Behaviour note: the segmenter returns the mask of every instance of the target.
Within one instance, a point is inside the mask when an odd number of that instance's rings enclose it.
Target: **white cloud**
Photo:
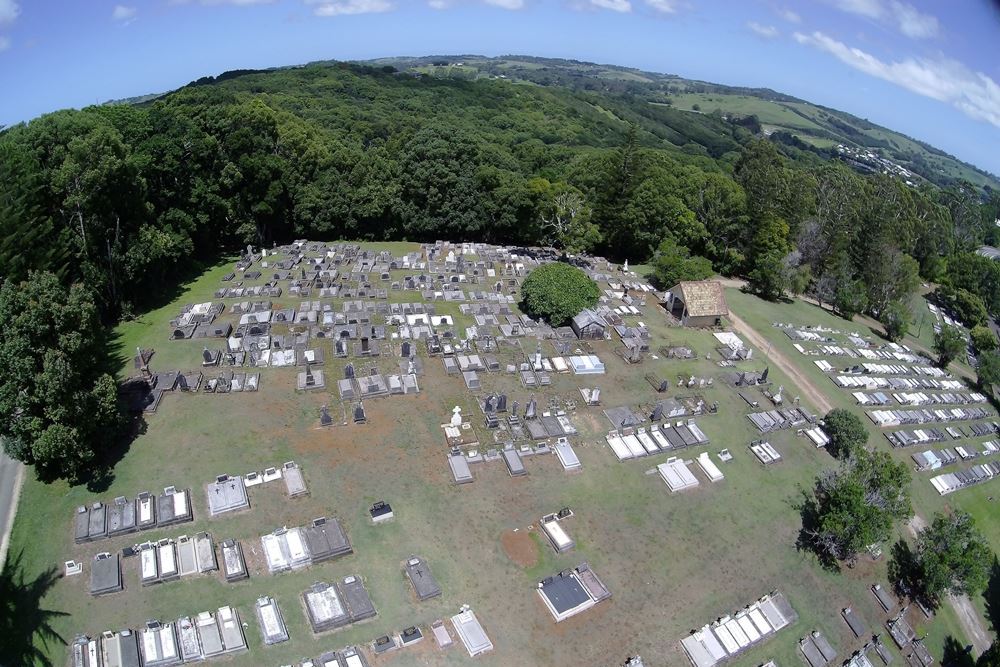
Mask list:
[[[525,5],[525,0],[483,0],[489,5],[508,10],[521,10]]]
[[[753,32],[759,36],[766,39],[772,39],[780,36],[779,30],[774,26],[761,24],[754,21],[747,22],[747,27]]]
[[[451,4],[448,0],[428,0],[428,4],[430,8],[438,10],[442,10],[450,8]]]
[[[801,16],[793,10],[787,9],[778,9],[778,15],[783,19],[788,22],[792,23],[797,24],[801,22]]]
[[[113,10],[112,15],[112,20],[126,24],[130,23],[135,20],[138,11],[136,7],[132,7],[123,5],[116,5]]]
[[[646,4],[653,9],[664,14],[673,14],[678,12],[678,3],[674,0],[646,0]]]
[[[951,104],[970,117],[1000,127],[1000,86],[988,76],[980,72],[973,72],[959,62],[944,58],[934,60],[909,58],[896,62],[886,62],[860,49],[851,47],[818,31],[810,34],[795,33],[794,37],[797,42],[826,52],[853,68],[896,85],[920,95]]]
[[[393,9],[392,3],[388,0],[335,0],[333,1],[323,1],[317,4],[314,13],[318,16],[329,17],[347,15],[356,15],[372,13],[383,13]]]
[[[630,0],[589,0],[590,6],[622,13],[626,13],[632,11],[632,6]]]
[[[881,19],[885,14],[885,9],[880,0],[834,0],[834,4],[843,11],[872,19]]]
[[[20,15],[20,8],[17,2],[13,0],[0,0],[0,26],[11,23]]]
[[[891,24],[894,28],[907,37],[918,39],[936,37],[939,32],[939,21],[935,16],[924,13],[912,5],[900,0],[833,0],[834,5],[843,11],[887,24]]]
[[[894,19],[899,30],[906,36],[917,39],[936,37],[939,31],[939,23],[937,18],[931,15],[922,13],[911,5],[894,0],[891,5]]]
[[[0,53],[10,48],[11,42],[9,38],[4,36],[0,35]]]

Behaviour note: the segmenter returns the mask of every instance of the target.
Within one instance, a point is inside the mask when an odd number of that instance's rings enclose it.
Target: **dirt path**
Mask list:
[[[832,405],[826,395],[804,373],[779,350],[775,348],[759,333],[734,313],[730,311],[728,317],[734,329],[748,339],[749,343],[757,348],[760,353],[764,354],[793,381],[820,413],[824,415],[832,409]]]
[[[954,610],[967,639],[973,645],[975,655],[980,655],[990,647],[991,641],[983,622],[971,600],[966,595],[958,596],[950,595],[946,598]],[[920,531],[929,525],[920,515],[914,515],[909,522],[908,527],[912,536],[916,537]]]

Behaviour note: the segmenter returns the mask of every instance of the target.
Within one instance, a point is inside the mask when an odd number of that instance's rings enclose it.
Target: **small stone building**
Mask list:
[[[606,324],[605,320],[592,309],[585,309],[572,318],[571,323],[571,327],[573,331],[579,339],[603,339],[605,334]]]

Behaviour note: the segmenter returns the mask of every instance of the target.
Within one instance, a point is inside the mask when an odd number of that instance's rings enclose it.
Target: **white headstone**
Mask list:
[[[461,409],[459,406],[455,406],[450,422],[452,426],[461,426],[463,420],[461,413]]]

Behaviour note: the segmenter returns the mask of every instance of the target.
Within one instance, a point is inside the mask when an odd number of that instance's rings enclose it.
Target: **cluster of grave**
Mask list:
[[[627,406],[604,409],[604,414],[613,426],[604,439],[619,461],[676,451],[693,446],[707,444],[709,439],[693,419],[685,418],[695,414],[703,414],[708,410],[703,400],[690,404],[677,399],[665,399],[657,402],[647,414]]]
[[[782,323],[775,323],[795,342],[794,347],[803,355],[848,358],[852,364],[841,371],[826,359],[814,359],[814,364],[830,377],[836,385],[851,392],[857,403],[866,408],[869,420],[878,427],[920,426],[883,432],[884,436],[894,448],[917,446],[948,442],[951,446],[936,450],[928,450],[912,455],[917,470],[937,470],[941,467],[998,453],[996,444],[989,441],[976,445],[972,440],[994,436],[1000,431],[1000,424],[990,419],[996,416],[984,406],[989,400],[982,393],[968,390],[964,384],[942,369],[932,366],[929,359],[903,345],[888,343],[877,345],[854,333],[846,334],[846,342],[842,342],[843,331],[804,328]],[[1000,463],[989,461],[974,464],[970,468],[938,475],[930,479],[931,484],[942,495],[990,480],[1000,475]],[[892,408],[893,401],[902,408]],[[955,422],[977,422],[964,425]]]
[[[84,635],[77,636],[71,647],[71,664],[76,667],[165,667],[216,658],[247,650],[248,646],[238,611],[230,606],[223,606],[214,611],[203,611],[193,617],[184,616],[173,622],[148,621],[138,632],[132,629],[105,632],[94,638]]]

